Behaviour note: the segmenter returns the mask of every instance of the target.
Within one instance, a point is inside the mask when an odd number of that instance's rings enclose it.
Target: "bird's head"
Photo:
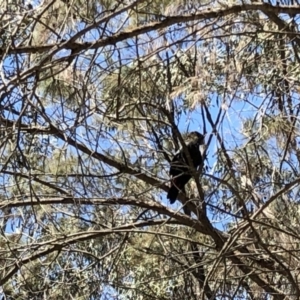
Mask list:
[[[196,131],[192,131],[194,132],[190,132],[188,136],[190,140],[191,140],[200,145],[204,145],[205,143],[205,136]]]

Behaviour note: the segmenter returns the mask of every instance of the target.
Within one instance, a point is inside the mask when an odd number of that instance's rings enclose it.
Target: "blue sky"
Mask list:
[[[235,95],[230,99],[228,95],[226,101],[222,104],[222,94],[218,98],[216,91],[210,94],[210,102],[209,109],[213,120],[216,120],[220,107],[222,111],[222,122],[217,129],[224,139],[225,145],[228,150],[243,145],[247,142],[248,137],[241,133],[242,125],[245,120],[253,117],[257,112],[259,117],[265,113],[267,106],[266,96],[258,90],[256,95],[245,92],[244,96],[240,93]],[[181,132],[192,131],[196,130],[203,133],[201,105],[199,104],[194,111],[183,113],[178,123],[178,127]],[[215,136],[213,136],[207,150],[207,159],[206,164],[208,167],[207,173],[213,173],[216,160],[216,153],[219,145]],[[54,114],[53,105],[51,102],[45,111],[61,122],[64,113],[58,105]],[[94,149],[100,152],[110,150],[112,146],[117,144],[105,139],[101,139],[101,143]],[[136,53],[129,48],[122,49],[123,61],[129,64],[131,60],[135,57]],[[276,142],[274,138],[269,144],[271,149],[269,155],[279,160],[274,160],[274,165],[278,165],[280,157],[276,151]],[[213,225],[220,229],[223,229],[223,225],[232,221],[231,216],[226,219],[218,219]],[[74,111],[69,110],[65,116],[71,119],[64,124],[70,126],[74,124],[72,119],[77,115]],[[103,53],[98,56],[95,62],[104,68],[106,67],[105,58]],[[86,41],[91,41],[100,37],[98,31],[93,31],[93,33],[85,37]],[[182,43],[180,48],[183,52],[196,42],[193,40],[189,43]],[[84,133],[84,128],[80,127],[76,130],[78,140],[84,143],[87,141],[80,137],[80,133]],[[62,147],[62,142],[51,137],[50,144],[57,147]],[[82,64],[87,63],[92,54],[91,51],[86,51],[86,57],[81,59]],[[169,205],[165,192],[161,192],[162,200],[165,205]],[[168,37],[180,40],[182,32],[177,31],[177,34]],[[154,40],[155,34],[149,34],[148,38],[159,45],[159,39]],[[207,135],[211,134],[212,129],[208,123],[206,123]],[[181,205],[178,201],[171,208],[178,209]],[[77,154],[77,152],[71,147],[68,154]],[[145,54],[145,49],[139,49],[139,55]],[[21,102],[15,105],[15,109],[21,109]],[[88,126],[92,124],[92,116],[87,121]],[[298,95],[295,95],[294,103],[296,106],[298,99]],[[117,52],[111,57],[117,61]],[[130,144],[131,141],[126,140],[123,145]],[[7,229],[10,234],[12,229],[9,225]],[[164,162],[166,167],[165,174],[167,173],[168,165]],[[179,45],[172,47],[173,50],[180,47]],[[7,112],[6,116],[11,117],[11,113]],[[116,45],[119,46],[124,46],[123,42]],[[166,59],[165,53],[160,56]],[[97,132],[97,128],[94,128],[93,132]],[[8,64],[4,67],[13,67]],[[121,19],[126,16],[122,14]],[[209,213],[211,219],[214,217]],[[79,29],[83,26],[79,24]],[[114,131],[110,133],[114,136]],[[99,90],[102,87],[100,83]],[[26,121],[27,117],[22,120]],[[95,172],[96,165],[93,169]],[[58,52],[58,56],[62,54]],[[98,96],[102,96],[100,92]],[[285,168],[288,165],[284,164]],[[167,174],[165,179],[168,179]],[[172,53],[169,51],[171,57]]]

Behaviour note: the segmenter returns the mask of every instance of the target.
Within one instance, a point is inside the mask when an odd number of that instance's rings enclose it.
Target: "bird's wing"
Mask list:
[[[170,164],[171,165],[169,174],[173,176],[177,176],[185,172],[186,166],[184,155],[183,156],[182,150],[178,150],[175,154]]]

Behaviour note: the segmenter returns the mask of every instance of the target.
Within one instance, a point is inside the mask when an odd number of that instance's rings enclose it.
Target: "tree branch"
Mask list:
[[[41,53],[55,49],[54,54],[62,49],[71,50],[78,52],[90,49],[96,49],[110,45],[114,45],[119,42],[135,37],[141,34],[147,33],[180,23],[203,20],[222,17],[246,11],[254,11],[258,10],[266,14],[270,13],[277,14],[281,13],[288,14],[293,14],[297,13],[300,14],[300,6],[276,6],[266,3],[255,2],[257,3],[234,5],[223,8],[214,9],[209,8],[194,14],[171,16],[166,16],[164,20],[156,22],[152,22],[142,26],[129,30],[124,31],[105,38],[90,42],[79,43],[73,40],[80,37],[87,32],[96,28],[108,18],[113,17],[113,14],[99,21],[77,33],[74,37],[67,41],[63,41],[59,43],[37,46],[22,46],[6,49],[4,47],[0,49],[0,55],[7,54]],[[128,10],[131,6],[130,4],[127,8]]]

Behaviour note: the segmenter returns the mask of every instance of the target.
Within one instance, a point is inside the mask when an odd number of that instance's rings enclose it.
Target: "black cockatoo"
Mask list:
[[[169,173],[172,177],[171,186],[167,195],[167,197],[172,205],[175,202],[180,191],[184,191],[184,187],[192,177],[191,172],[189,172],[190,167],[188,163],[188,160],[186,156],[183,147],[175,155],[172,160],[170,164],[170,171]],[[188,134],[188,138],[186,144],[193,166],[197,169],[202,163],[202,156],[200,151],[199,146],[204,144],[204,136],[198,132],[195,131]]]

